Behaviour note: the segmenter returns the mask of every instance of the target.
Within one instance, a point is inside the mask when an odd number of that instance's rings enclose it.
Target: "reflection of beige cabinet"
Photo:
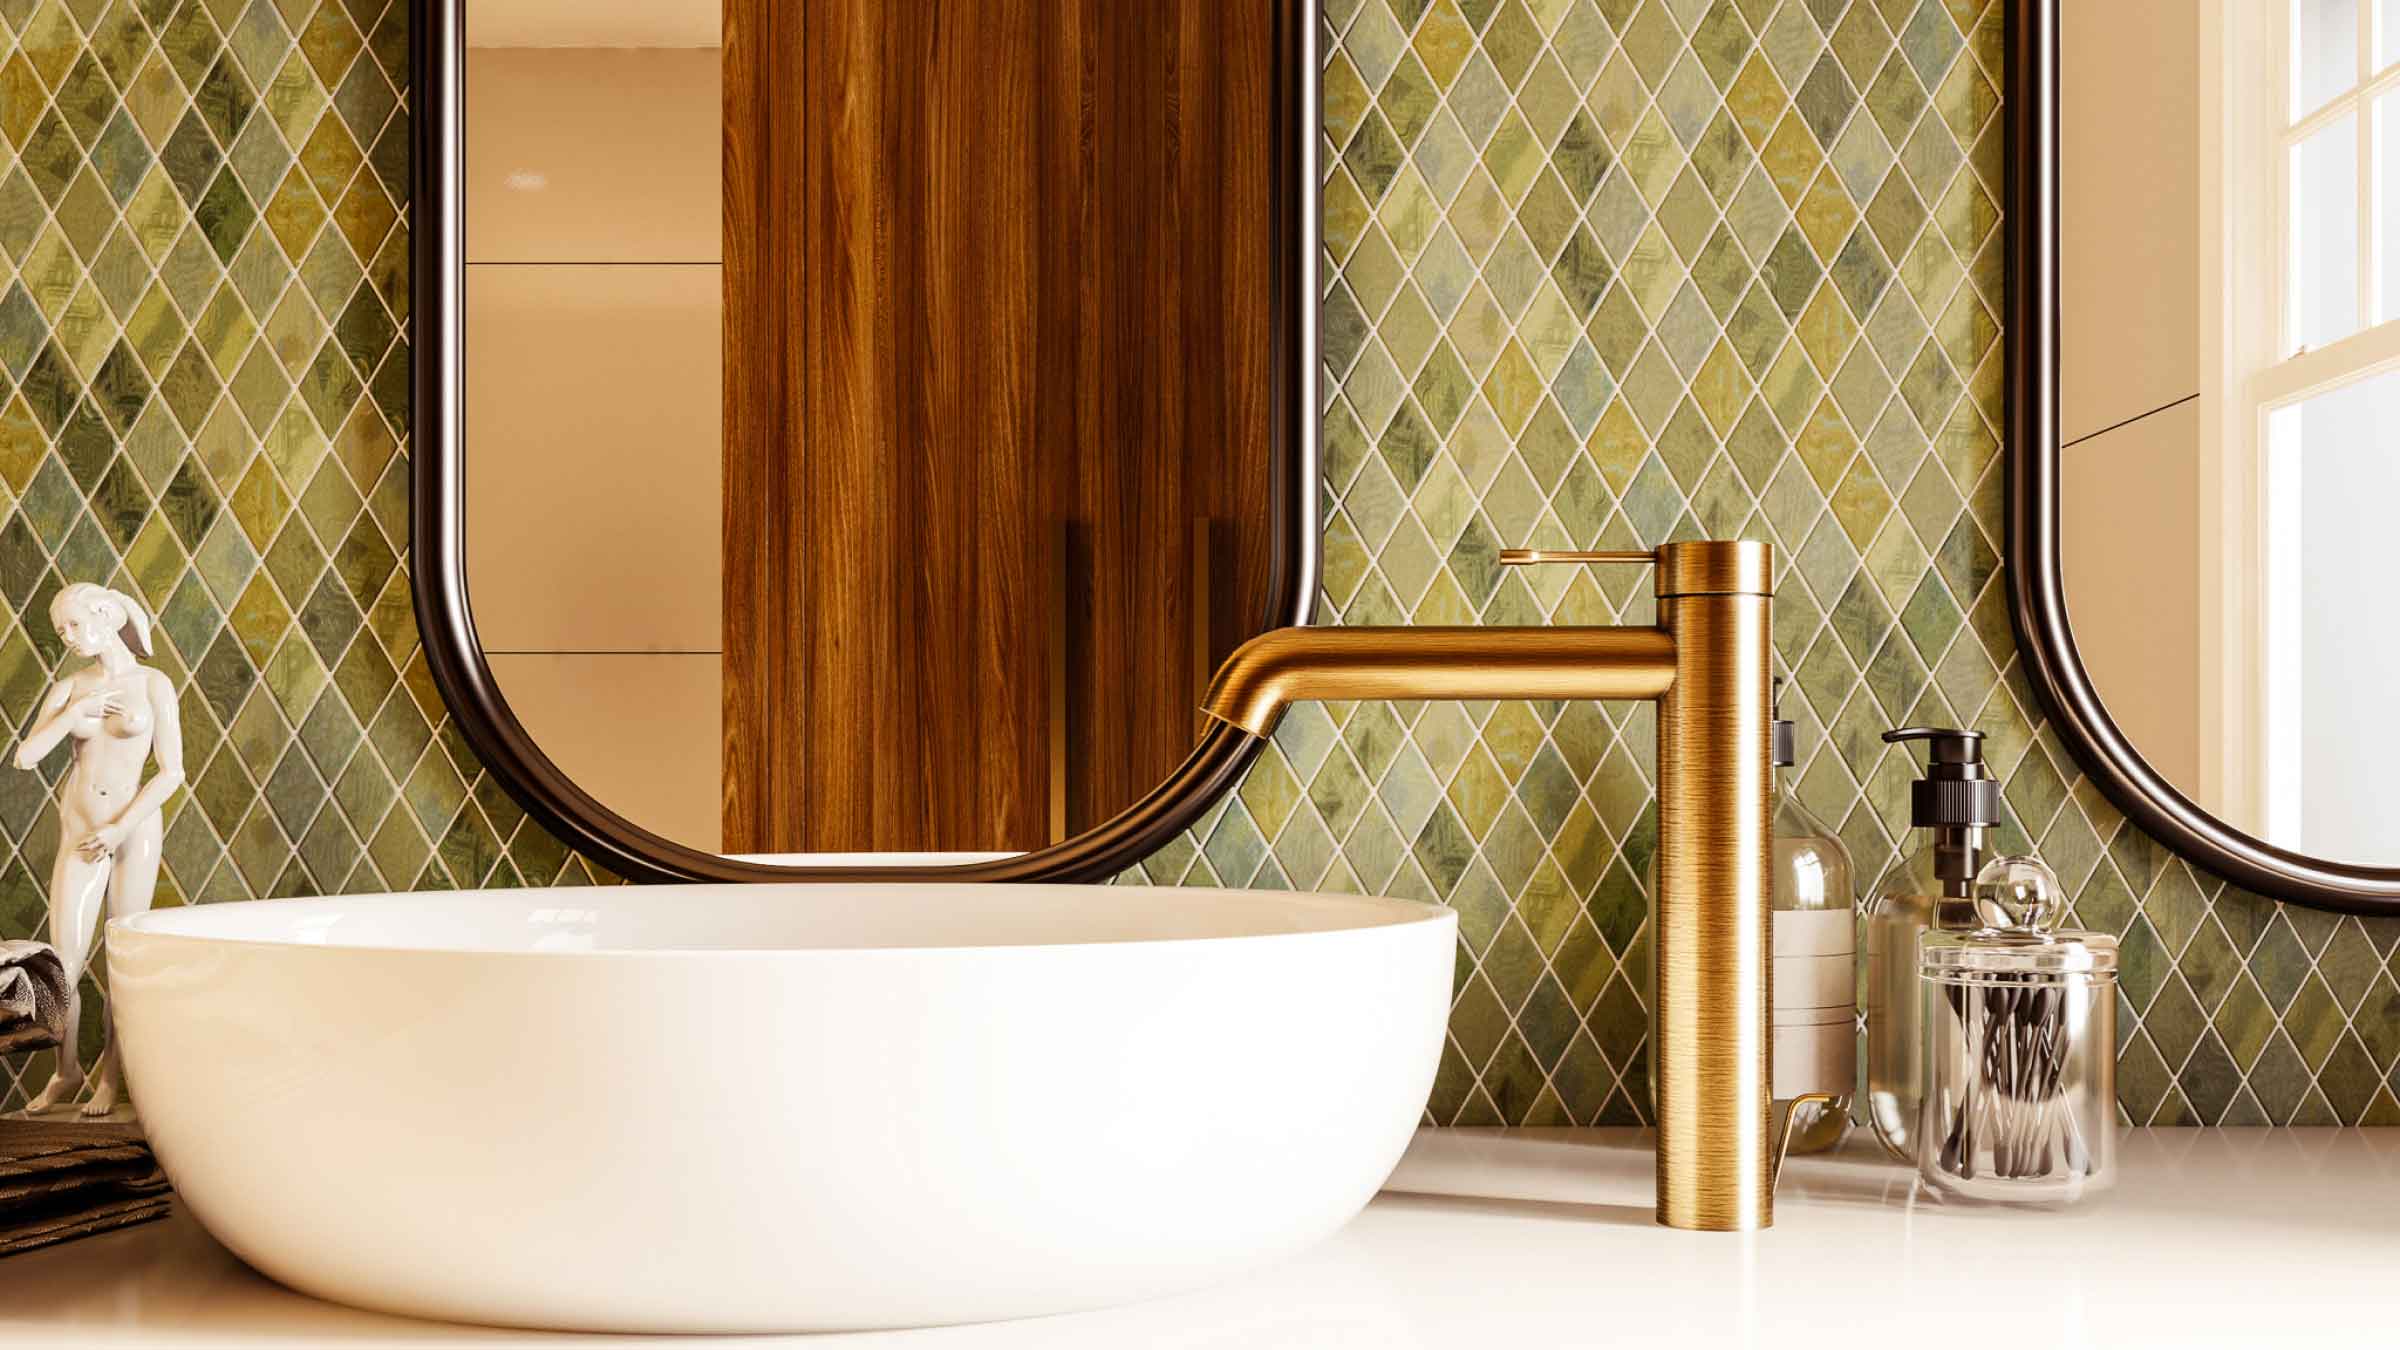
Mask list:
[[[2079,653],[2113,716],[2152,767],[2189,795],[2197,795],[2200,771],[2198,519],[2196,452],[2200,425],[2197,402],[2186,398],[2159,412],[2089,437],[2062,453],[2059,483],[2062,551],[2068,606]]]
[[[607,807],[685,844],[718,848],[721,649],[721,224],[718,5],[697,0],[471,0],[466,68],[466,275],[464,303],[469,591],[480,636],[501,691],[542,750]]]
[[[2198,124],[2199,12],[2203,0],[2110,0],[2099,4],[2070,2],[2061,7],[2060,265],[2061,437],[2068,444],[2198,394],[2200,387],[2200,148]]]
[[[474,266],[466,305],[470,579],[478,632],[489,651],[707,651],[719,647],[720,291],[717,266]]]
[[[2110,0],[2062,5],[2060,256],[2061,550],[2067,600],[2079,650],[2110,713],[2156,771],[2190,795],[2202,792],[2200,575],[2201,197],[2199,112],[2200,0]]]
[[[720,52],[714,46],[693,49],[471,48],[466,63],[466,244],[473,263],[716,263],[721,259]]]

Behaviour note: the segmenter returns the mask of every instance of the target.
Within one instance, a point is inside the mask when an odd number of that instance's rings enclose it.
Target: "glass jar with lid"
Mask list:
[[[1924,1030],[1924,1091],[1915,1136],[1916,1163],[1925,1182],[1944,1194],[1976,1199],[2039,1203],[2065,1203],[2112,1185],[2115,1172],[2115,995],[2117,940],[2110,935],[2056,928],[2064,908],[2050,869],[2031,859],[2000,858],[1985,866],[1977,882],[1978,907],[1993,923],[1968,932],[1926,931],[1920,947],[1920,1024]]]

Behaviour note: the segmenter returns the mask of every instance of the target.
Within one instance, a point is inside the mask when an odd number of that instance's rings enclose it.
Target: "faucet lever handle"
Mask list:
[[[1554,563],[1613,563],[1654,564],[1659,557],[1656,550],[1589,550],[1525,548],[1505,548],[1498,554],[1501,565],[1514,566]]]
[[[1813,1105],[1829,1109],[1837,1099],[1834,1094],[1826,1092],[1801,1093],[1787,1101],[1770,1105],[1770,1132],[1776,1139],[1770,1161],[1768,1187],[1771,1194],[1779,1183],[1782,1166],[1787,1159],[1793,1138],[1802,1122],[1802,1108]]]

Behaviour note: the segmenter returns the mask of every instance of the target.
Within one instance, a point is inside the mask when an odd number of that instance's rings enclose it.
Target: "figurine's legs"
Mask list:
[[[80,820],[62,819],[62,838],[51,881],[50,939],[63,964],[68,991],[63,1041],[56,1051],[57,1067],[49,1081],[28,1105],[28,1111],[40,1113],[76,1096],[85,1080],[78,1056],[81,1015],[79,985],[97,939],[96,925],[111,867],[109,860],[86,861],[73,847],[89,830]]]
[[[107,880],[106,913],[111,920],[147,911],[151,907],[161,854],[161,821],[154,814],[134,827],[115,854],[115,865]],[[107,1115],[116,1105],[121,1092],[121,1075],[112,1006],[103,1004],[103,1051],[94,1070],[92,1095],[81,1110],[87,1116]]]

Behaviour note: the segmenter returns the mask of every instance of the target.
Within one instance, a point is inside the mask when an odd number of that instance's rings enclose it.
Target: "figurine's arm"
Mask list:
[[[143,784],[118,818],[94,831],[75,846],[85,857],[95,859],[115,851],[136,823],[159,811],[185,780],[179,714],[171,681],[159,671],[149,671],[149,699],[154,717],[153,754],[160,771]]]
[[[112,691],[96,691],[79,700],[70,700],[72,680],[60,680],[46,696],[33,725],[21,742],[14,757],[15,766],[21,770],[32,770],[67,735],[78,716],[99,715],[116,709],[119,696]]]

